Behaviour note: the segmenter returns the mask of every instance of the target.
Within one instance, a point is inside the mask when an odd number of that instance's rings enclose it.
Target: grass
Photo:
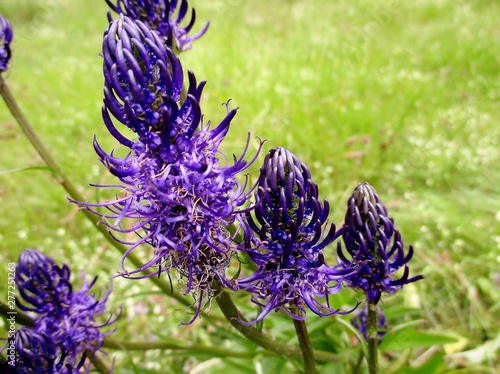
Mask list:
[[[499,9],[497,1],[426,1],[414,2],[266,0],[203,2],[191,0],[198,13],[198,29],[206,19],[211,21],[209,32],[181,57],[184,67],[208,82],[202,103],[206,120],[219,121],[226,111],[220,104],[232,98],[231,105],[241,107],[224,146],[227,153],[240,153],[248,132],[269,140],[265,149],[280,145],[290,149],[309,166],[322,195],[332,204],[331,221],[341,224],[345,210],[345,202],[357,182],[367,181],[378,189],[406,242],[415,246],[412,274],[423,273],[426,278],[385,301],[395,337],[403,323],[418,319],[417,331],[440,331],[460,337],[459,343],[411,350],[404,343],[383,358],[388,372],[492,372],[500,362],[494,351],[481,356],[479,350],[494,347],[499,338],[500,214],[499,128],[500,114]],[[109,179],[90,145],[94,133],[107,150],[114,146],[101,121],[102,83],[100,44],[106,22],[104,0],[90,7],[82,0],[9,0],[0,4],[0,13],[11,19],[15,30],[14,55],[7,79],[23,109],[64,169],[91,201],[101,199],[89,185]],[[14,261],[24,248],[38,248],[69,263],[76,273],[82,269],[100,276],[102,286],[118,268],[119,257],[69,204],[47,170],[8,171],[42,165],[40,160],[13,121],[5,106],[0,105],[0,218],[0,257],[3,263]],[[149,289],[149,284],[115,279],[113,305],[124,303],[124,316],[115,337],[125,339],[152,339],[156,330],[167,338],[243,349],[249,345],[229,332],[214,334],[203,320],[188,328],[177,326],[186,313],[170,307],[171,301]],[[194,353],[183,358],[155,351],[144,354],[117,354],[117,372],[129,373],[133,356],[142,372],[259,372],[280,372],[291,366],[275,358],[237,359],[211,359]],[[349,352],[354,350],[348,331],[339,327],[326,327],[317,331],[315,343]],[[264,325],[279,338],[295,342],[288,322],[274,316]],[[431,369],[398,369],[396,363],[407,353],[413,366],[436,363]],[[324,372],[338,371],[341,364],[322,367]],[[399,312],[404,308],[416,308],[411,314]],[[322,323],[311,317],[311,325]],[[0,274],[6,280],[6,267]]]

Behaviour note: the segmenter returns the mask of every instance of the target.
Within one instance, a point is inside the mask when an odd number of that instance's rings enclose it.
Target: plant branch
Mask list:
[[[160,341],[154,342],[119,342],[109,338],[105,338],[103,346],[109,349],[115,349],[131,351],[136,350],[144,351],[149,350],[164,350],[189,351],[206,354],[212,357],[230,357],[249,358],[253,357],[257,354],[267,354],[269,353],[264,351],[250,352],[237,352],[222,348],[197,344],[193,344],[185,345],[176,343]]]
[[[367,301],[368,309],[368,319],[367,323],[368,333],[368,365],[370,374],[377,374],[378,372],[378,314],[377,306],[374,304]]]
[[[231,298],[228,292],[221,290],[215,298],[218,305],[225,316],[232,326],[248,339],[257,345],[276,354],[292,358],[301,358],[302,354],[299,348],[280,343],[273,340],[263,333],[253,327],[243,325],[238,321],[247,321],[241,315]],[[319,351],[314,351],[314,355],[318,361],[330,362],[334,362],[338,360],[338,356],[329,352]]]
[[[99,373],[104,374],[110,374],[111,372],[95,353],[91,351],[86,351],[85,353],[92,363],[94,367]]]
[[[315,361],[313,348],[311,343],[305,322],[305,320],[301,320],[293,319],[294,324],[296,332],[299,342],[302,354],[304,361],[304,374],[313,374],[316,372],[315,367]]]
[[[15,322],[20,324],[24,326],[34,326],[34,323],[31,317],[22,311],[17,308],[13,309],[11,309],[11,307],[7,305],[2,302],[0,302],[0,312],[2,317],[6,322],[10,316],[15,316]]]
[[[360,372],[363,361],[364,356],[364,352],[365,351],[361,350],[360,351],[357,362],[356,363],[355,367],[353,371],[353,374],[359,374]]]

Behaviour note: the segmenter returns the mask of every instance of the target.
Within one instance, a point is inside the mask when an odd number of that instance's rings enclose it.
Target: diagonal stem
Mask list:
[[[221,290],[219,294],[215,297],[218,305],[225,316],[232,326],[248,339],[257,345],[265,349],[280,355],[292,358],[298,358],[302,357],[302,353],[300,349],[296,347],[280,343],[273,340],[255,328],[250,326],[243,325],[238,321],[246,321],[241,315],[231,298],[228,292]],[[328,352],[320,351],[314,351],[314,357],[319,361],[323,361],[334,362],[338,360],[337,355]]]
[[[89,358],[93,365],[96,370],[101,374],[111,374],[111,372],[96,354],[91,351],[86,351],[86,354]]]

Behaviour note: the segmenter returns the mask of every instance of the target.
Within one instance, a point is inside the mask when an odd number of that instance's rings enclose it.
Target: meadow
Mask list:
[[[257,149],[258,137],[268,139],[263,153],[250,171],[253,181],[268,149],[281,145],[289,149],[308,165],[322,197],[331,203],[331,222],[342,225],[347,199],[358,182],[368,182],[378,190],[406,244],[413,244],[416,253],[410,264],[411,274],[423,274],[425,279],[410,285],[382,303],[390,325],[383,348],[382,373],[496,373],[500,365],[500,180],[500,4],[494,0],[353,1],[301,0],[190,0],[197,13],[196,31],[210,19],[209,32],[180,57],[184,68],[207,82],[201,105],[205,120],[218,124],[226,112],[223,102],[240,108],[222,148],[228,154],[240,155],[250,131],[252,150]],[[104,201],[103,192],[88,186],[113,181],[91,147],[94,133],[106,151],[117,146],[101,122],[102,82],[101,36],[108,25],[105,0],[47,0],[1,0],[0,13],[11,20],[15,34],[11,67],[4,76],[30,121],[65,172],[89,201]],[[76,206],[68,204],[66,194],[40,159],[4,105],[0,102],[0,263],[13,262],[25,248],[36,248],[69,265],[77,277],[80,271],[99,276],[98,287],[105,288],[119,269],[121,256],[90,224]],[[201,319],[189,326],[178,326],[187,313],[183,306],[158,291],[150,282],[115,278],[109,310],[124,306],[113,339],[125,341],[159,340],[249,352],[248,357],[214,357],[207,351],[192,349],[109,351],[105,363],[115,362],[115,373],[284,373],[299,369],[295,362],[269,354],[251,345],[226,323],[221,330]],[[314,346],[340,355],[337,363],[322,363],[320,373],[347,373],[357,360],[357,339],[348,327],[350,316],[321,319],[311,315],[308,319]],[[293,328],[284,316],[272,313],[262,327],[280,341],[296,345]],[[336,304],[352,304],[354,294],[347,291],[334,297]],[[255,314],[245,295],[236,295],[247,315]],[[221,314],[214,302],[210,315],[220,319]],[[6,293],[6,282],[0,282],[0,300]],[[0,279],[7,279],[5,266],[0,267]],[[336,255],[334,246],[326,251],[332,260]]]

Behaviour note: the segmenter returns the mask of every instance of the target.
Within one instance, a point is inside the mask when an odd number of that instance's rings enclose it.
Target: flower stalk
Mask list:
[[[106,366],[100,359],[100,358],[95,355],[92,354],[92,352],[86,352],[86,353],[90,359],[94,369],[98,371],[101,374],[111,374],[111,370],[109,370]]]
[[[254,327],[243,324],[248,322],[244,319],[232,300],[228,292],[221,290],[215,298],[215,299],[221,310],[233,327],[249,340],[265,349],[280,355],[291,358],[298,358],[303,357],[301,349],[274,341]],[[317,361],[334,362],[338,360],[338,356],[329,352],[319,351],[314,351],[313,355]]]
[[[313,374],[316,372],[315,367],[315,361],[313,348],[311,343],[305,322],[305,320],[298,320],[293,318],[294,325],[299,342],[302,354],[304,361],[304,374]]]
[[[367,302],[368,306],[368,347],[369,355],[368,360],[369,374],[378,374],[378,346],[379,342],[378,321],[378,309],[376,303]]]
[[[252,352],[233,351],[223,348],[216,347],[197,344],[191,344],[185,345],[176,343],[161,341],[149,342],[151,341],[131,342],[127,342],[117,341],[113,339],[105,339],[103,346],[109,349],[114,349],[128,351],[164,350],[174,350],[178,352],[186,351],[188,353],[195,351],[199,353],[207,354],[211,357],[252,358],[258,354],[269,354],[270,352],[260,350]]]

